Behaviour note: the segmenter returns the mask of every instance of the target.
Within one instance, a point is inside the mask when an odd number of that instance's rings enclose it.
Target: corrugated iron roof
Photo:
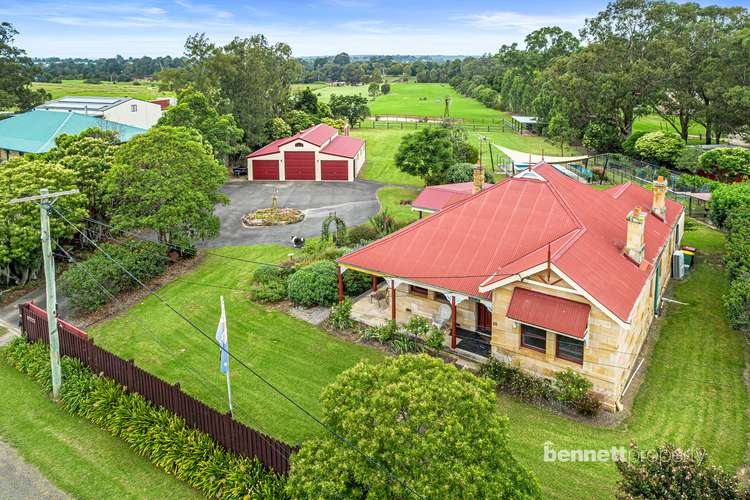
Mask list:
[[[0,121],[0,149],[32,153],[43,153],[55,147],[55,138],[63,134],[76,135],[89,128],[99,128],[103,130],[110,130],[118,132],[121,141],[126,142],[136,135],[146,132],[147,130],[131,126],[73,112],[60,112],[35,109],[29,112],[15,115],[7,119]]]
[[[354,158],[364,144],[363,140],[349,136],[337,136],[327,145],[321,149],[320,153],[349,158]]]
[[[296,140],[300,139],[315,145],[320,146],[333,136],[338,133],[336,129],[325,124],[319,124],[311,127],[291,136],[278,139],[249,154],[248,158],[263,156],[278,153],[279,147]]]
[[[583,339],[587,331],[590,305],[522,288],[516,287],[513,292],[506,316],[517,321],[541,328]]]
[[[411,205],[415,208],[419,208],[433,211],[437,211],[450,204],[466,198],[472,195],[473,191],[473,182],[465,182],[463,183],[458,183],[442,185],[427,186],[417,197]]]
[[[494,284],[546,262],[550,251],[552,264],[604,307],[625,323],[662,248],[672,235],[672,229],[682,210],[682,206],[668,199],[666,222],[651,213],[647,218],[646,233],[645,266],[636,265],[624,255],[627,213],[636,206],[651,207],[652,191],[633,185],[617,190],[617,199],[608,192],[595,190],[564,175],[548,164],[541,164],[533,169],[540,179],[512,177],[475,195],[446,207],[435,214],[339,259],[344,264],[477,296],[489,296],[478,291],[481,284],[485,291]]]

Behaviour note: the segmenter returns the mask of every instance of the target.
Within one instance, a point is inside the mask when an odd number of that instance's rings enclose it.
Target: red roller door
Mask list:
[[[285,180],[315,180],[315,152],[285,152],[284,156]]]
[[[279,180],[279,164],[278,160],[256,160],[252,160],[252,176],[253,180]]]
[[[323,160],[321,163],[321,176],[322,180],[348,180],[349,162],[346,160]]]

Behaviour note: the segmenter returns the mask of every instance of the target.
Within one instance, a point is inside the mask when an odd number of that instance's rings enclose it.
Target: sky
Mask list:
[[[20,33],[15,43],[33,57],[89,57],[182,55],[185,38],[192,33],[205,32],[213,42],[223,44],[236,36],[244,37],[262,32],[272,43],[284,42],[290,45],[295,56],[330,55],[345,51],[351,54],[476,55],[495,51],[503,44],[522,42],[526,34],[540,27],[556,25],[576,33],[584,22],[606,6],[606,0],[592,1],[525,0],[521,1],[448,0],[358,0],[242,1],[170,0],[166,1],[126,0],[115,2],[103,0],[0,0],[0,21],[10,21]],[[750,0],[713,1],[714,4],[750,6]]]

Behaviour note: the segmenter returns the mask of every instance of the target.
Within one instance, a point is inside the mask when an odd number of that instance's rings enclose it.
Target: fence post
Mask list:
[[[129,393],[133,392],[133,374],[134,360],[135,359],[131,358],[126,361],[126,389]]]

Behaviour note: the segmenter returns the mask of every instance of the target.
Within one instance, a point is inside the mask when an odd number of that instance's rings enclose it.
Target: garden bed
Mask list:
[[[301,210],[293,208],[264,208],[249,213],[242,217],[242,222],[243,226],[248,228],[255,227],[296,224],[304,220],[304,214]]]

